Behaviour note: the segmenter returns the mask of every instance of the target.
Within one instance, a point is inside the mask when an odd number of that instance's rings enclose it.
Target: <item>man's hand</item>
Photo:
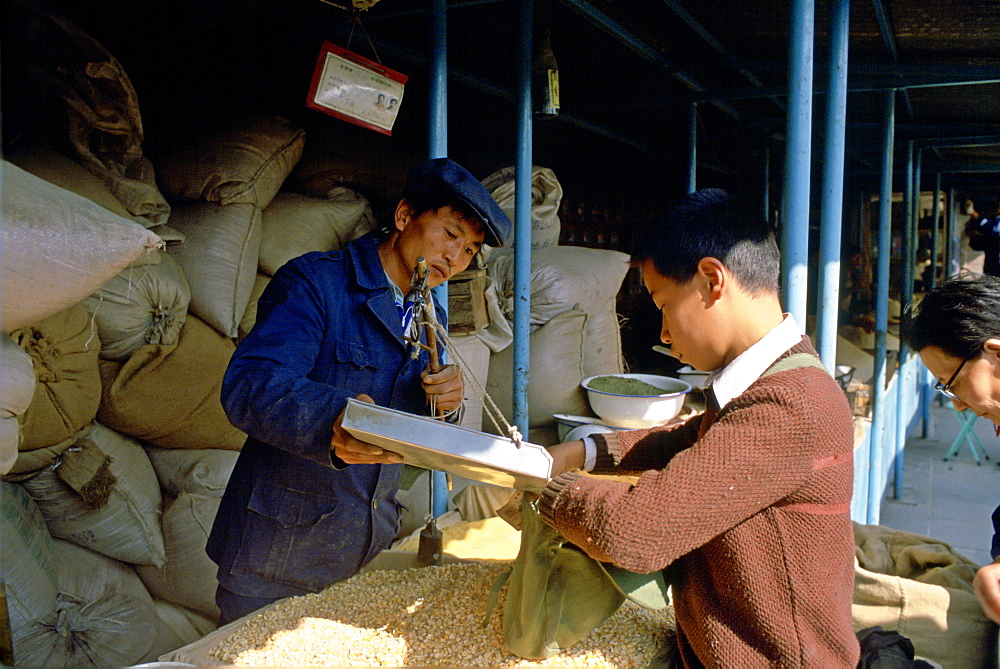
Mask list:
[[[974,592],[986,616],[996,623],[1000,624],[1000,560],[980,568],[977,572],[973,582]]]
[[[565,442],[547,447],[547,450],[553,459],[552,474],[553,478],[562,473],[576,469],[582,469],[585,462],[585,452],[584,441],[579,441]]]
[[[439,413],[447,413],[457,409],[462,405],[464,394],[464,384],[460,370],[456,365],[447,365],[437,373],[431,373],[429,367],[425,368],[421,375],[423,389],[429,401],[434,398]]]
[[[402,457],[396,453],[357,439],[348,433],[342,426],[344,412],[342,411],[333,424],[331,443],[331,449],[338,458],[348,464],[392,464],[402,462]],[[374,404],[372,397],[363,394],[359,394],[356,399]]]

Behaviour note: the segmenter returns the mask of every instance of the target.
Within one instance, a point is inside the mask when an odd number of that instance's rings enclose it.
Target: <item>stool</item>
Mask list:
[[[967,410],[960,412],[948,401],[948,406],[956,416],[960,426],[960,430],[943,460],[947,461],[959,453],[965,443],[967,442],[978,466],[982,464],[977,446],[985,459],[989,459],[981,442],[973,429],[978,416],[974,413]]]

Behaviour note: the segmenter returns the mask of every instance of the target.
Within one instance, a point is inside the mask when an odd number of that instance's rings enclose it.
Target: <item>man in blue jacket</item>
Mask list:
[[[464,395],[461,374],[453,364],[429,374],[427,351],[414,360],[403,332],[410,317],[403,305],[419,256],[426,259],[431,288],[466,269],[483,243],[500,247],[510,234],[511,222],[478,180],[451,159],[443,158],[421,162],[411,170],[388,236],[373,232],[350,243],[344,250],[308,253],[280,267],[259,300],[256,325],[236,350],[225,375],[221,399],[230,421],[248,435],[222,500],[207,546],[207,553],[218,566],[220,626],[279,599],[318,591],[355,573],[391,543],[398,531],[400,511],[395,498],[402,466],[398,455],[354,438],[340,427],[347,398],[356,397],[415,414],[427,414],[432,397],[439,413],[459,409]],[[438,322],[446,325],[444,310],[435,305]]]

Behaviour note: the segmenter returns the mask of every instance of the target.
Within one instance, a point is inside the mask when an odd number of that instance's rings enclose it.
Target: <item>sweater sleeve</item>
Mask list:
[[[595,473],[617,473],[623,471],[644,471],[650,469],[661,469],[676,454],[696,441],[703,416],[698,415],[682,423],[663,427],[606,433],[600,433],[592,435],[597,450],[595,465],[591,471]]]
[[[677,453],[662,469],[646,471],[634,485],[591,477],[556,478],[540,497],[542,516],[568,539],[594,557],[637,572],[647,573],[662,568],[797,490],[811,473],[817,445],[829,440],[831,431],[824,423],[823,400],[830,401],[829,393],[817,398],[802,394],[807,388],[783,385],[768,380],[760,381],[726,407],[700,440]],[[633,450],[649,439],[663,439],[664,435],[637,435]],[[618,442],[624,452],[622,463],[631,454],[620,434]]]

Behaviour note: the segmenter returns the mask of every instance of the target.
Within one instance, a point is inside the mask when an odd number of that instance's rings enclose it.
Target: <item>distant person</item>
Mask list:
[[[662,570],[673,591],[678,650],[684,667],[771,667],[832,669],[855,668],[861,652],[851,623],[855,545],[850,509],[853,487],[853,423],[847,401],[793,316],[782,311],[779,295],[779,252],[769,223],[742,208],[721,189],[704,189],[691,194],[666,212],[644,236],[633,258],[652,302],[661,313],[661,340],[681,362],[709,372],[705,412],[679,425],[600,434],[550,447],[554,477],[537,497],[541,518],[592,557],[639,573]],[[636,484],[585,475],[576,469],[597,473],[642,472]]]
[[[912,349],[918,352],[924,364],[938,380],[934,388],[950,399],[957,411],[969,410],[992,421],[1000,435],[1000,279],[987,275],[963,275],[944,282],[927,293],[916,308],[914,317],[904,332],[904,338]],[[979,569],[972,585],[986,616],[1000,624],[1000,505],[991,516],[994,530],[990,553],[994,562]]]
[[[1000,276],[1000,200],[998,200],[992,214],[981,218],[976,223],[971,217],[966,228],[970,249],[984,252],[984,258],[983,273],[993,276]]]

